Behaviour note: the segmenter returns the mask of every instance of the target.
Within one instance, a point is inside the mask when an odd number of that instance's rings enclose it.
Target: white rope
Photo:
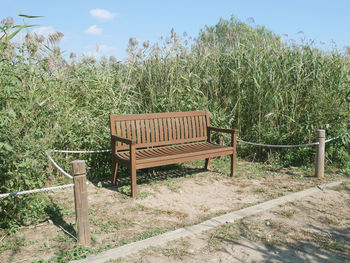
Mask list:
[[[73,177],[61,168],[53,159],[50,154],[50,152],[53,150],[50,150],[46,152],[46,154],[48,158],[54,166],[66,176],[71,179],[73,179]]]
[[[349,135],[349,133],[346,133],[342,135],[339,135],[335,137],[325,140],[325,143],[327,143],[336,139],[340,138],[342,136]]]
[[[290,145],[275,145],[265,144],[249,142],[239,139],[236,140],[241,143],[257,146],[260,146],[274,148],[291,148],[302,147],[306,147],[310,146],[319,145],[319,142],[310,143],[308,144]],[[344,135],[346,135],[349,133],[345,133],[347,134],[339,135],[338,136],[325,140],[325,143],[327,143],[337,139]]]
[[[50,150],[50,152],[65,153],[101,153],[108,152],[112,151],[109,149],[105,149],[107,150],[97,150],[87,151],[81,150],[83,151],[73,150]]]
[[[253,145],[257,146],[261,146],[273,148],[291,148],[302,147],[306,147],[310,146],[317,145],[320,143],[318,142],[306,144],[292,145],[273,145],[267,144],[255,143],[249,142],[239,139],[236,140],[241,143]]]
[[[55,162],[51,156],[51,152],[72,153],[99,153],[108,152],[112,150],[105,150],[85,151],[80,151],[60,150],[49,150],[45,152],[48,158],[55,167],[67,177],[71,179],[74,177],[69,174]],[[75,186],[73,185],[75,184],[66,184],[68,185],[57,186],[39,189],[36,189],[19,192],[14,192],[10,193],[0,194],[0,199],[3,198],[11,196],[23,195],[28,194],[42,192],[55,190],[60,189],[62,189]]]
[[[68,185],[64,185],[51,187],[39,189],[27,190],[28,191],[17,192],[2,194],[0,194],[0,198],[2,198],[10,196],[24,195],[27,194],[36,193],[40,192],[49,191],[55,190],[62,189],[75,186],[73,185],[75,184],[66,184]]]

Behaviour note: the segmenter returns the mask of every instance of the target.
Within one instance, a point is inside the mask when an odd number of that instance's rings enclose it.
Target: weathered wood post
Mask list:
[[[347,132],[348,130],[348,136],[350,136],[350,123],[348,123]],[[348,144],[348,153],[350,153],[350,141]]]
[[[317,131],[317,135],[319,144],[317,145],[316,156],[316,157],[315,176],[320,179],[323,179],[324,177],[324,168],[325,150],[325,130],[321,130],[321,129]]]
[[[74,187],[75,211],[76,215],[77,228],[78,240],[81,245],[88,246],[90,245],[90,230],[88,214],[88,206],[86,178],[86,166],[84,160],[76,160],[72,162],[72,166]]]

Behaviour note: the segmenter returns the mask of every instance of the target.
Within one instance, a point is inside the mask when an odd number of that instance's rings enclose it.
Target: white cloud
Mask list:
[[[24,32],[19,32],[18,34],[13,37],[15,38],[12,38],[12,41],[18,43],[20,43],[24,41],[25,39],[26,33]]]
[[[106,45],[98,45],[98,49],[102,52],[105,52],[112,51],[116,48],[115,47]]]
[[[93,9],[89,11],[92,16],[101,20],[111,20],[115,18],[118,14],[117,13],[113,13],[107,10],[101,9]]]
[[[43,26],[38,28],[37,28],[31,31],[31,33],[44,36],[46,39],[51,34],[53,34],[57,32],[58,31],[53,28],[55,27],[49,26]],[[20,32],[11,40],[18,43],[20,43],[24,41],[27,34],[26,32],[22,31],[23,32]]]
[[[99,56],[98,52],[94,51],[86,51],[88,52],[83,52],[82,55],[88,57],[92,57],[96,59],[100,58],[99,57]]]
[[[116,46],[112,46],[103,44],[101,45],[97,44],[95,45],[88,45],[84,47],[83,46],[83,50],[82,55],[88,57],[92,57],[96,59],[100,59],[103,56],[109,56],[118,49]]]
[[[37,34],[38,35],[42,35],[46,37],[57,32],[52,26],[43,26],[38,28],[34,30],[33,29],[33,33]]]
[[[85,33],[93,35],[98,35],[102,33],[102,29],[96,26],[97,25],[94,25],[90,26],[86,31],[85,29]]]

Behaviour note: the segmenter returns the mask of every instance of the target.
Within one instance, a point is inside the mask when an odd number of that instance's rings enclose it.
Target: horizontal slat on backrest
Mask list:
[[[159,113],[139,114],[130,114],[116,115],[112,115],[109,117],[115,121],[128,120],[138,120],[166,118],[180,117],[191,116],[201,116],[206,115],[207,111],[191,111],[187,112],[179,112]]]
[[[209,111],[192,111],[190,112],[156,113],[148,114],[111,115],[110,116],[110,122],[111,134],[135,140],[137,148],[144,147],[157,146],[173,144],[206,140],[207,132],[206,130],[209,123]],[[128,149],[129,145],[118,143],[118,150]]]

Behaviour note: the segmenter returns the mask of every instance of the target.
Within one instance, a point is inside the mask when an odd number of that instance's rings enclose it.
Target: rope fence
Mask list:
[[[105,149],[107,150],[95,150],[87,151],[83,150],[79,151],[71,150],[49,150],[45,152],[46,155],[51,163],[64,175],[70,179],[73,179],[73,176],[66,172],[63,168],[58,165],[52,157],[51,154],[52,152],[57,153],[80,153],[78,154],[87,153],[103,153],[112,151],[109,149]],[[29,194],[42,192],[51,191],[68,188],[74,186],[74,184],[69,184],[65,185],[50,187],[45,188],[28,190],[24,191],[8,193],[0,194],[0,199],[3,198],[11,196],[16,196]]]
[[[15,196],[29,194],[43,192],[50,191],[67,188],[72,187],[75,185],[73,184],[69,184],[65,185],[51,187],[38,189],[36,189],[19,192],[8,193],[4,194],[0,194],[0,198],[3,198],[11,196]]]
[[[305,147],[317,145],[320,143],[318,142],[306,144],[292,145],[274,145],[258,143],[249,142],[239,139],[236,140],[241,143],[246,144],[257,146],[269,147],[270,148],[290,148]]]
[[[303,147],[307,147],[312,146],[319,145],[319,142],[310,143],[306,144],[288,145],[275,145],[259,143],[250,142],[239,139],[236,140],[241,143],[246,144],[257,146],[267,147],[272,148],[292,148]],[[348,133],[344,133],[346,134],[341,135],[325,140],[325,143],[327,143],[337,139],[341,137],[341,136],[348,135]]]
[[[51,156],[51,154],[49,154],[53,151],[51,150],[50,150],[46,152],[46,154],[48,158],[55,167],[64,175],[70,179],[73,179],[73,177],[65,171],[55,162]]]
[[[52,159],[51,153],[75,153],[79,154],[90,153],[106,153],[112,151],[109,149],[105,149],[101,150],[49,150],[45,152],[50,162],[64,175],[70,179],[73,179],[73,177],[57,164],[53,158]],[[22,195],[42,192],[51,191],[68,188],[74,186],[74,184],[69,184],[65,185],[36,189],[28,190],[24,191],[0,194],[0,199],[11,196],[17,196]],[[236,140],[240,143],[256,146],[268,147],[271,148],[287,148],[306,147],[318,145],[320,144],[320,142],[308,143],[309,144],[286,145],[275,145],[259,143],[250,142],[239,139]],[[327,143],[337,139],[345,135],[349,135],[349,133],[344,133],[346,134],[341,135],[325,140],[324,143]]]
[[[81,153],[79,154],[86,153],[102,153],[109,152],[112,150],[110,149],[106,149],[102,150],[91,150],[87,151],[83,150],[50,150],[50,152],[63,153]]]

